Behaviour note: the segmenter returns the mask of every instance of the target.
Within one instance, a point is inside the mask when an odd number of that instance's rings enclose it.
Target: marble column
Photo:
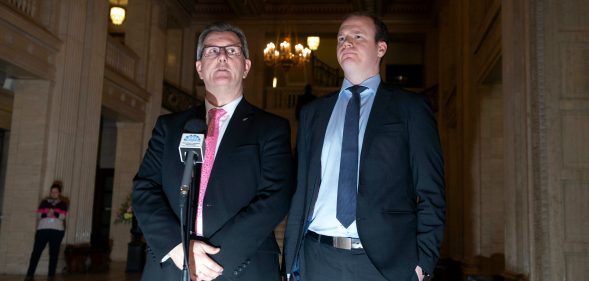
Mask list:
[[[517,1],[503,0],[502,5],[502,21],[503,75],[504,97],[503,101],[504,121],[504,134],[505,140],[504,153],[505,159],[504,163],[505,217],[505,272],[512,278],[518,274],[530,275],[531,234],[530,229],[532,221],[530,216],[534,213],[529,209],[531,197],[530,166],[529,149],[530,119],[528,118],[530,102],[530,85],[527,81],[530,64],[527,59],[530,51],[530,36],[520,36],[529,32],[530,24],[530,17],[522,16],[530,12],[529,1]]]
[[[264,96],[265,92],[264,83],[264,75],[265,63],[263,59],[263,50],[265,46],[265,27],[253,24],[244,24],[239,25],[247,36],[250,59],[253,62],[248,76],[244,82],[244,96],[249,102],[258,107],[263,108],[264,104]]]
[[[118,122],[116,126],[117,132],[115,164],[113,185],[112,204],[113,215],[118,211],[121,205],[127,198],[130,194],[132,190],[132,180],[137,171],[137,167],[139,167],[143,155],[142,144],[142,136],[143,124],[139,123],[122,122]],[[114,261],[125,261],[127,257],[127,243],[130,242],[130,230],[131,224],[122,224],[111,224],[110,232],[110,236],[113,240],[113,246],[110,258]]]
[[[183,61],[180,62],[181,66],[180,88],[184,90],[189,94],[193,94],[193,87],[195,80],[193,79],[198,79],[196,75],[195,66],[196,54],[197,40],[198,40],[195,28],[192,25],[182,29],[183,33],[183,37],[182,44],[183,44],[181,57],[179,58]]]
[[[16,80],[6,175],[4,195],[8,200],[4,200],[2,214],[2,226],[0,230],[0,272],[24,273],[32,250],[36,225],[36,210],[41,199],[49,194],[49,187],[52,182],[45,182],[43,178],[46,159],[42,156],[47,154],[47,117],[49,110],[50,82],[42,80]],[[39,271],[46,268],[47,259],[45,257],[39,264]]]
[[[51,148],[48,152],[45,181],[49,182],[55,179],[63,180],[64,186],[63,194],[70,198],[70,215],[67,221],[65,244],[89,242],[92,228],[92,213],[99,134],[102,92],[105,58],[108,3],[99,0],[89,1],[82,5],[75,0],[62,2],[65,12],[62,17],[63,22],[59,37],[64,39],[64,45],[57,58],[58,72],[52,93],[49,130],[49,144]]]
[[[166,8],[160,1],[150,0],[137,0],[128,2],[129,16],[127,22],[127,31],[125,35],[125,44],[128,46],[139,56],[140,60],[137,83],[147,91],[150,95],[150,99],[146,106],[146,114],[145,127],[143,133],[144,149],[151,135],[151,129],[155,124],[156,119],[161,113],[161,106],[166,55]]]
[[[589,224],[587,218],[589,211],[585,206],[589,198],[589,147],[586,142],[589,137],[589,84],[585,76],[589,68],[589,21],[585,15],[589,8],[589,2],[580,0],[529,0],[525,1],[502,1],[504,14],[503,23],[506,36],[503,44],[505,59],[503,78],[509,93],[505,95],[504,106],[506,114],[505,131],[506,140],[513,146],[506,146],[506,190],[510,198],[506,202],[506,275],[510,277],[517,273],[530,280],[573,280],[581,278],[589,273]]]

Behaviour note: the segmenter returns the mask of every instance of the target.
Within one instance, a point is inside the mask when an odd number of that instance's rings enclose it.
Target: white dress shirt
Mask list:
[[[350,82],[344,79],[340,92],[329,121],[326,131],[321,156],[321,182],[317,200],[315,206],[309,229],[310,230],[319,234],[337,237],[343,237],[358,238],[358,234],[355,220],[347,229],[336,219],[338,185],[342,144],[342,140],[346,110],[348,102],[353,94],[346,88],[354,85]],[[359,160],[360,160],[363,141],[367,123],[378,87],[381,81],[381,77],[377,74],[359,84],[368,88],[360,94],[360,119],[358,140]],[[358,172],[360,169],[360,165],[358,165]]]
[[[225,110],[226,114],[221,117],[219,121],[219,135],[217,141],[215,153],[215,157],[216,157],[219,146],[226,130],[228,126],[230,120],[235,111],[236,108],[240,101],[242,100],[243,96],[239,96],[239,97],[232,101],[220,107],[216,107],[211,104],[205,98],[206,120],[207,124],[209,124],[209,115],[208,113],[210,109],[217,108],[221,108]]]

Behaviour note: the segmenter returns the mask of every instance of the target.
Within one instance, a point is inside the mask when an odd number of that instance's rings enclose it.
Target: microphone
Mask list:
[[[184,127],[183,132],[180,143],[178,149],[179,149],[180,157],[181,162],[185,162],[189,151],[194,151],[196,163],[202,163],[203,158],[204,142],[204,132],[208,129],[204,121],[199,119],[194,118],[187,121]]]
[[[207,129],[206,123],[202,120],[194,118],[188,120],[185,124],[179,147],[180,158],[181,162],[184,162],[184,169],[180,187],[180,198],[179,202],[180,212],[180,228],[184,254],[184,262],[182,272],[182,281],[190,281],[190,275],[188,266],[189,262],[187,253],[189,253],[188,248],[189,227],[185,227],[185,220],[184,216],[192,212],[190,203],[187,210],[184,208],[189,195],[193,172],[196,163],[202,163],[203,158],[204,140],[204,133]]]
[[[202,163],[203,159],[203,153],[204,133],[207,127],[204,121],[199,119],[190,119],[185,124],[184,129],[179,146],[180,159],[185,165],[180,188],[182,195],[186,196],[189,190],[193,170],[195,163]]]

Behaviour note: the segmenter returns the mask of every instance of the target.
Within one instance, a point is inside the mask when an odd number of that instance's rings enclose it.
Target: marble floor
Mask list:
[[[126,273],[125,268],[126,264],[123,262],[111,262],[109,272],[101,273],[72,274],[57,274],[54,280],[57,281],[140,281],[140,273]],[[24,275],[4,275],[0,274],[0,281],[24,281]],[[37,275],[39,276],[35,276],[35,281],[46,281],[46,276]]]

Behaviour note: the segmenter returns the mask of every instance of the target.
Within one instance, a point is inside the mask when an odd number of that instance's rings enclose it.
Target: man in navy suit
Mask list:
[[[191,280],[242,280],[247,281],[280,280],[278,257],[279,253],[273,230],[286,215],[294,188],[289,126],[288,121],[263,111],[249,104],[243,97],[243,81],[247,76],[251,65],[245,36],[240,29],[225,23],[216,23],[207,27],[201,34],[198,40],[196,69],[206,88],[204,105],[182,112],[161,116],[157,121],[143,161],[134,180],[133,208],[148,245],[147,263],[141,280],[180,280],[184,257],[180,231],[179,196],[183,167],[177,150],[185,123],[195,117],[208,123],[203,166],[194,176],[200,178],[200,185],[191,189],[195,195],[191,202],[195,207],[195,213],[188,215],[190,222],[195,222],[192,231],[196,234],[189,248]]]
[[[443,163],[436,122],[425,98],[382,82],[379,73],[380,62],[386,52],[388,32],[385,24],[373,15],[357,12],[346,17],[340,27],[337,39],[337,59],[346,76],[340,91],[318,99],[302,109],[297,139],[298,167],[297,188],[291,206],[285,236],[285,271],[289,280],[318,281],[396,281],[425,280],[429,278],[437,262],[444,230],[445,210]]]

